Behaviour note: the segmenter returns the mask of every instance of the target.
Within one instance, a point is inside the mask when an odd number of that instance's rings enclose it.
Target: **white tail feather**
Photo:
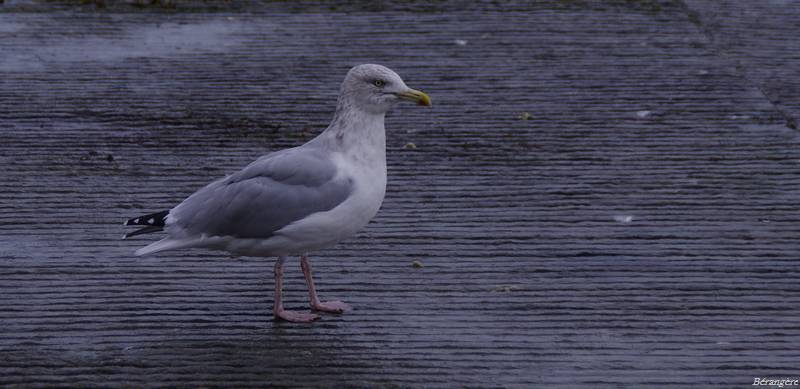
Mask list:
[[[164,238],[164,239],[157,241],[135,251],[135,255],[142,256],[173,249],[177,249],[191,247],[195,246],[199,243],[200,239],[195,238],[185,239],[178,239]]]

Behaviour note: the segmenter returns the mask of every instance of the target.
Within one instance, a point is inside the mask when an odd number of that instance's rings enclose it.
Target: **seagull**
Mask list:
[[[283,275],[287,256],[298,255],[309,293],[311,309],[318,312],[342,313],[351,309],[349,305],[340,301],[321,302],[316,294],[308,252],[332,246],[354,235],[376,215],[384,199],[387,179],[384,118],[386,113],[399,101],[410,101],[425,106],[432,105],[429,96],[423,92],[409,88],[397,73],[384,66],[373,64],[361,64],[349,70],[340,88],[337,107],[330,125],[319,135],[303,145],[266,154],[237,172],[213,182],[191,195],[174,208],[129,219],[123,224],[141,228],[125,235],[123,239],[143,234],[165,231],[167,237],[134,251],[140,256],[181,248],[203,248],[226,251],[238,255],[277,258],[274,268],[275,290],[273,313],[275,318],[293,322],[310,322],[320,318],[317,314],[285,310],[282,303]]]

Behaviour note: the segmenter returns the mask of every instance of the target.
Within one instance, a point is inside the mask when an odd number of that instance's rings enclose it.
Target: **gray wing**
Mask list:
[[[268,238],[276,231],[289,224],[313,213],[330,210],[346,200],[352,191],[352,181],[347,179],[336,179],[336,169],[327,151],[315,148],[293,148],[270,154],[257,160],[240,171],[210,184],[189,197],[170,212],[171,223],[180,227],[185,235],[224,235],[242,238]]]

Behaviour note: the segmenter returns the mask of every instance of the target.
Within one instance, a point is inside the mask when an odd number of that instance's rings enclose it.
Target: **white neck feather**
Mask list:
[[[340,99],[335,115],[327,129],[311,142],[320,142],[327,150],[343,153],[349,158],[360,162],[385,165],[386,139],[384,124],[385,113],[377,114],[363,111]]]

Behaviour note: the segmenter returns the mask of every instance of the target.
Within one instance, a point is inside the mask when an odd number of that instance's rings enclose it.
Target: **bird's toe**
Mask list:
[[[352,310],[352,307],[345,303],[341,301],[330,301],[326,302],[322,302],[315,305],[312,305],[312,309],[323,312],[334,313],[343,313]]]
[[[274,313],[276,319],[280,319],[285,320],[291,322],[306,323],[311,322],[320,318],[320,316],[312,313],[306,313],[290,311],[282,310]]]

